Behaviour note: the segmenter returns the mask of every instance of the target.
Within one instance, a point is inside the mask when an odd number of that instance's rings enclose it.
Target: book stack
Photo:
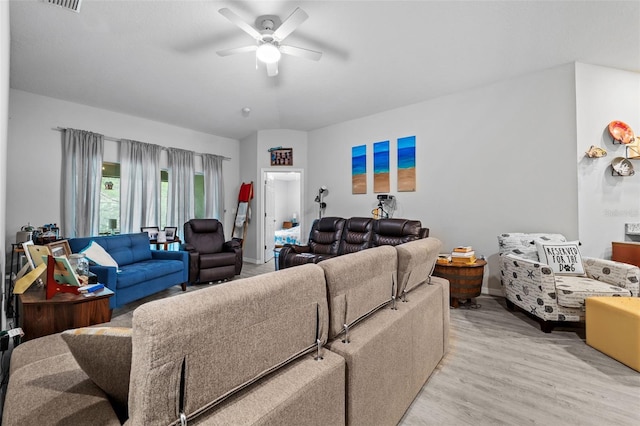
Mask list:
[[[476,262],[475,252],[471,246],[460,246],[455,248],[454,248],[451,254],[451,262],[455,264],[472,264]]]
[[[436,264],[441,264],[446,265],[450,263],[451,261],[451,255],[447,253],[443,253],[445,254],[439,254],[436,262],[438,263]]]

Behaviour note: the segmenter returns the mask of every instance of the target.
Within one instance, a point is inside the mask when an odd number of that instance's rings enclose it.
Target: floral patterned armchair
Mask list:
[[[539,319],[542,332],[551,332],[556,322],[575,322],[584,321],[585,298],[593,296],[639,296],[640,268],[635,266],[609,260],[582,257],[581,262],[585,274],[562,275],[547,264],[539,260],[536,240],[540,244],[567,243],[566,238],[560,234],[522,233],[510,233],[498,235],[501,273],[501,284],[508,308],[513,310],[517,306]]]

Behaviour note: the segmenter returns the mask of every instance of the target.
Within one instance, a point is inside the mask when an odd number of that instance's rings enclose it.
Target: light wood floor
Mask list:
[[[451,309],[451,326],[450,349],[404,416],[400,425],[546,425],[553,426],[566,425],[595,426],[640,425],[640,374],[587,345],[584,340],[584,327],[558,328],[550,334],[542,333],[537,323],[523,313],[507,311],[503,298],[483,295],[475,300],[482,306],[478,309]],[[178,286],[114,311],[114,317],[125,314],[146,301],[181,293]],[[272,261],[264,265],[244,264],[241,278],[274,271]],[[209,285],[189,286],[188,291],[196,291]]]

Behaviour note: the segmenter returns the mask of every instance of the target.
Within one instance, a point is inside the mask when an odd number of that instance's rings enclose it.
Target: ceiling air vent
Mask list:
[[[79,13],[82,0],[42,0],[46,3],[60,7],[74,12]]]

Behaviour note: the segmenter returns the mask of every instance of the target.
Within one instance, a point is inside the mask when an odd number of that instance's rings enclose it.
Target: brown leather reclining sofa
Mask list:
[[[395,246],[408,242],[428,237],[430,229],[422,227],[420,220],[412,220],[395,218],[375,220],[371,218],[361,217],[354,217],[347,219],[339,217],[326,217],[313,221],[307,245],[296,245],[286,244],[280,250],[278,258],[278,270],[308,263],[317,263],[327,259],[345,254],[358,252],[369,248],[387,245]]]

